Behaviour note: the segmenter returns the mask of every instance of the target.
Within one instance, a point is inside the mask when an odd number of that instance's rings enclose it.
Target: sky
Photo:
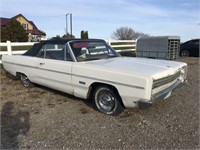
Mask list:
[[[112,38],[112,34],[117,28],[124,27],[129,27],[138,32],[142,32],[154,36],[180,36],[182,42],[196,38],[200,38],[200,0],[0,0],[0,17],[10,18],[21,13],[23,15],[29,20],[34,22],[38,28],[46,33],[48,39],[57,35],[63,36],[66,31],[66,20],[68,20],[68,31],[70,31],[69,24],[69,14],[67,18],[65,14],[72,13],[72,31],[76,38],[80,38],[80,34],[81,30],[88,31],[89,35],[89,38],[99,38],[107,40]]]

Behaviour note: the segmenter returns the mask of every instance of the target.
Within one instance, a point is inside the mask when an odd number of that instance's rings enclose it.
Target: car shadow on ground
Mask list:
[[[26,135],[29,130],[30,126],[29,121],[30,116],[29,112],[23,111],[19,111],[19,112],[15,114],[14,111],[15,104],[12,102],[7,102],[3,105],[1,113],[1,149],[18,149],[18,136],[21,135]]]
[[[35,87],[37,87],[44,90],[48,92],[52,92],[51,93],[60,95],[67,98],[66,99],[67,102],[67,99],[71,99],[75,101],[80,101],[82,102],[87,106],[91,108],[96,111],[98,111],[97,107],[96,107],[95,103],[91,98],[87,99],[85,99],[79,98],[69,94],[62,92],[46,87],[36,84],[35,83]],[[81,109],[80,112],[84,113],[82,114],[87,113],[85,109]]]

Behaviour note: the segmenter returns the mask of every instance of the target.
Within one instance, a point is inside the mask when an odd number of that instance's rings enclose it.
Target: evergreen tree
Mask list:
[[[13,19],[12,20],[11,19],[5,27],[2,27],[1,32],[1,41],[4,42],[8,40],[12,42],[27,42],[28,40],[28,34],[27,34],[22,26],[17,20]]]
[[[88,31],[86,31],[82,30],[81,33],[81,39],[88,39]]]
[[[65,34],[61,37],[67,39],[71,39],[75,38],[75,36],[68,33],[66,34]]]
[[[81,39],[84,39],[84,31],[82,29],[81,34]]]

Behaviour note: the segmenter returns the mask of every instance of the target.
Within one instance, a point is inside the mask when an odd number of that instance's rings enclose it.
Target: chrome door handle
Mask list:
[[[39,65],[44,65],[46,63],[39,63]]]

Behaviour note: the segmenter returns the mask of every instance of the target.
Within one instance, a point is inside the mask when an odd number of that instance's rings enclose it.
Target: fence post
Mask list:
[[[9,41],[7,41],[7,49],[8,55],[12,55],[11,42]]]
[[[111,45],[111,42],[109,38],[108,40],[108,45],[112,46]]]

